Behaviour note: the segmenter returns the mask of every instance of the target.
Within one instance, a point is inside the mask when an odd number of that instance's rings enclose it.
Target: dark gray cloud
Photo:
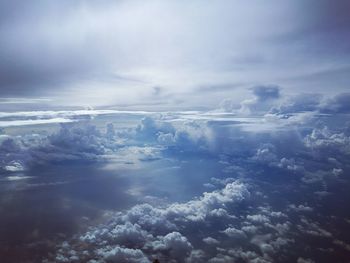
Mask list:
[[[267,85],[265,86],[256,86],[252,88],[253,92],[253,94],[259,99],[257,100],[263,101],[271,99],[276,99],[280,97],[280,88],[276,85]]]
[[[350,93],[342,93],[337,95],[332,98],[330,98],[324,102],[324,104],[320,106],[320,110],[323,112],[330,113],[349,113],[350,111]]]

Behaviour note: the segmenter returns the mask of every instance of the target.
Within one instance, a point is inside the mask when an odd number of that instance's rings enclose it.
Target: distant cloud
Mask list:
[[[275,101],[273,100],[276,100],[280,98],[280,87],[276,85],[263,85],[261,86],[256,86],[252,88],[252,92],[254,96],[252,99],[248,99],[241,102],[241,108],[237,111],[241,114],[249,115],[250,114],[262,114],[268,112],[270,108],[274,105]]]
[[[280,90],[279,86],[275,85],[267,85],[263,86],[256,86],[252,88],[253,92],[253,93],[257,98],[259,101],[263,101],[271,99],[276,99],[280,97]]]
[[[342,93],[334,96],[334,97],[327,100],[321,105],[320,104],[320,108],[321,112],[332,113],[350,113],[350,93]]]
[[[209,245],[216,245],[220,243],[217,239],[210,237],[206,237],[208,238],[204,238],[203,241],[205,243]]]
[[[320,105],[322,100],[322,95],[318,94],[309,94],[303,93],[293,96],[289,97],[284,101],[277,105],[271,108],[270,112],[274,113],[283,114],[288,114],[300,112],[311,111],[318,111]]]

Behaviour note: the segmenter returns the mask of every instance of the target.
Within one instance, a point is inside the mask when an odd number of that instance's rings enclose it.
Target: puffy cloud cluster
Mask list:
[[[167,262],[196,262],[200,258],[204,257],[204,253],[196,249],[192,243],[193,237],[191,234],[192,228],[196,225],[204,226],[210,222],[215,222],[217,218],[212,212],[219,209],[223,210],[232,205],[238,204],[247,199],[250,194],[245,184],[237,181],[228,184],[222,189],[204,193],[200,198],[183,203],[174,203],[164,207],[155,207],[148,204],[137,205],[124,212],[119,212],[113,215],[107,223],[94,227],[84,234],[71,241],[70,243],[64,242],[54,258],[59,262],[65,262],[72,252],[81,260],[89,261],[96,260],[99,262],[119,262],[125,260],[129,262],[148,262],[152,259],[157,258]],[[210,245],[218,243],[214,238],[206,237],[204,242]],[[221,220],[226,220],[225,215]]]
[[[307,93],[291,94],[282,96],[280,87],[276,85],[263,85],[259,86],[256,86],[251,89],[253,97],[242,101],[239,105],[235,104],[232,99],[226,98],[220,104],[219,111],[234,113],[238,115],[247,115],[262,116],[267,114],[267,116],[274,116],[285,119],[288,119],[294,116],[302,115],[302,113],[326,114],[337,115],[350,113],[350,93],[343,93],[337,94],[332,97],[325,97],[321,94],[317,93]]]
[[[319,223],[315,222],[313,222],[304,217],[302,217],[300,221],[301,221],[301,223],[297,225],[298,229],[302,232],[306,233],[313,236],[317,236],[321,237],[330,238],[333,236],[330,232],[322,228]]]
[[[321,102],[322,98],[323,97],[319,94],[312,94],[302,93],[304,94],[299,94],[289,97],[282,103],[271,108],[270,111],[271,113],[284,114],[288,114],[302,112],[313,111],[317,111]]]
[[[279,211],[272,211],[270,207],[264,207],[259,207],[256,214],[248,214],[245,218],[241,218],[240,222],[223,230],[222,233],[226,235],[232,243],[229,247],[224,246],[222,241],[218,244],[208,239],[208,245],[217,246],[217,254],[207,262],[279,262],[279,256],[283,253],[282,250],[284,247],[289,246],[295,242],[291,233],[291,224],[288,220],[287,215]]]
[[[173,261],[175,260],[179,262],[183,262],[187,258],[189,257],[193,248],[192,244],[187,240],[187,238],[182,235],[178,232],[172,232],[151,243],[151,245],[152,249],[161,253],[165,251],[169,253],[169,258]]]
[[[258,114],[265,113],[274,105],[275,101],[276,100],[280,98],[280,89],[278,86],[274,85],[268,85],[264,86],[257,86],[252,88],[254,98],[245,100],[241,103],[241,108],[237,111],[241,114]]]
[[[150,262],[146,256],[145,256],[141,250],[137,249],[131,249],[117,246],[111,247],[112,246],[107,246],[103,248],[102,248],[97,251],[97,254],[106,262],[121,262],[142,263],[148,263]],[[89,263],[99,262],[98,261],[90,260]],[[59,260],[61,258],[55,258]]]
[[[339,152],[346,155],[350,154],[350,137],[343,132],[338,133],[330,130],[327,126],[322,127],[324,128],[319,128],[313,129],[312,133],[306,136],[304,140],[306,146],[316,150],[324,150],[334,152]]]
[[[303,167],[296,162],[294,158],[278,157],[275,147],[271,144],[266,144],[261,146],[261,147],[257,149],[255,154],[252,158],[252,160],[256,161],[258,163],[264,164],[269,166],[272,167],[276,167],[289,170],[292,171],[299,171],[303,170]]]
[[[0,134],[0,166],[3,171],[15,172],[24,170],[32,165],[50,163],[52,162],[57,163],[65,161],[91,162],[104,160],[118,156],[126,162],[134,162],[135,157],[140,160],[153,160],[158,158],[157,156],[160,149],[165,149],[178,152],[208,150],[210,143],[210,131],[207,126],[193,121],[182,123],[176,127],[168,122],[148,117],[144,117],[136,128],[116,131],[112,123],[107,123],[104,130],[98,128],[90,122],[83,121],[75,123],[61,124],[59,129],[50,134],[44,133],[29,134],[13,136],[4,134]]]
[[[176,126],[165,120],[156,120],[150,117],[146,117],[141,120],[141,124],[137,127],[135,131],[134,138],[139,140],[142,142],[151,142],[174,149],[180,151],[191,151],[204,150],[209,148],[210,144],[211,132],[207,125],[199,122],[193,121],[183,121]],[[130,137],[130,134],[126,135]]]
[[[63,243],[55,256],[56,262],[74,262],[85,261],[90,263],[101,262],[152,262],[155,258],[163,262],[259,262],[281,262],[287,252],[285,248],[294,245],[298,236],[307,234],[320,238],[331,238],[332,234],[317,223],[301,215],[295,228],[290,220],[289,212],[297,215],[312,211],[310,207],[302,205],[291,205],[283,211],[277,211],[268,206],[252,207],[248,205],[247,209],[243,211],[237,208],[249,200],[250,194],[246,185],[236,181],[227,184],[224,188],[203,194],[200,198],[183,203],[174,203],[161,207],[157,207],[147,204],[137,205],[128,210],[110,215],[106,223],[93,227],[85,233]],[[223,208],[228,212],[214,217],[212,212]],[[227,213],[237,212],[236,217],[227,217]]]
[[[57,262],[150,262],[157,257],[162,262],[283,262],[286,246],[303,246],[303,237],[321,239],[338,246],[347,247],[343,241],[334,243],[332,238],[338,238],[324,223],[326,219],[322,218],[317,222],[313,217],[318,216],[316,199],[334,190],[326,183],[331,180],[333,184],[348,174],[349,134],[345,127],[328,128],[335,123],[340,123],[334,116],[322,115],[322,121],[315,115],[305,117],[300,111],[321,111],[318,99],[302,98],[306,100],[303,110],[295,100],[257,121],[252,118],[247,118],[254,131],[244,130],[242,123],[231,119],[226,122],[221,119],[188,121],[178,116],[161,115],[156,118],[145,117],[137,127],[117,131],[111,123],[103,131],[88,123],[63,124],[59,130],[49,135],[35,134],[19,136],[0,135],[0,146],[1,168],[7,172],[22,171],[31,164],[73,161],[116,161],[133,164],[139,161],[148,161],[166,157],[186,162],[187,153],[213,153],[207,157],[218,165],[217,173],[205,186],[213,190],[186,202],[167,203],[162,205],[138,204],[123,212],[111,213],[109,221],[94,227],[63,244],[51,260]],[[254,90],[256,103],[274,102],[281,97],[277,87],[267,87]],[[290,126],[280,126],[275,130],[260,131],[253,126],[284,122]],[[307,262],[311,256],[300,253],[300,258],[294,261]],[[262,187],[251,191],[257,184]],[[269,202],[277,205],[271,209]],[[205,156],[197,154],[196,159]],[[313,197],[312,202],[304,200]]]
[[[257,150],[254,160],[261,163],[268,162],[272,166],[283,168],[294,171],[301,170],[299,162],[293,154],[286,155],[274,152],[274,140],[263,142],[261,135],[250,136],[250,132],[262,132],[270,131],[275,132],[283,130],[286,134],[294,131],[300,138],[295,137],[293,150],[300,146],[296,144],[302,142],[307,147],[313,150],[325,149],[346,154],[350,153],[348,132],[342,131],[329,131],[332,124],[332,116],[322,118],[329,123],[320,128],[315,128],[310,134],[304,132],[307,127],[314,127],[318,118],[315,114],[322,111],[325,105],[346,105],[347,95],[337,96],[322,104],[321,97],[308,94],[302,94],[283,101],[267,114],[268,110],[261,111],[257,108],[248,107],[251,113],[264,113],[264,117],[257,120],[231,120],[232,116],[209,114],[202,120],[199,115],[193,120],[188,119],[191,114],[185,113],[164,113],[157,115],[146,114],[137,127],[125,129],[119,127],[117,132],[112,123],[108,124],[104,131],[91,124],[93,121],[85,120],[79,122],[62,124],[59,130],[50,135],[44,134],[29,134],[20,136],[0,135],[0,143],[1,169],[8,171],[20,171],[34,163],[70,161],[94,161],[104,159],[105,155],[113,154],[120,150],[125,153],[127,147],[147,147],[151,146],[168,150],[169,153],[210,152],[220,154],[228,149],[233,152],[237,145],[240,149],[239,154],[244,155],[251,145],[244,146],[242,142],[237,143],[238,138],[243,138],[250,143],[263,145]],[[259,86],[252,89],[254,104],[263,104],[268,103],[270,108],[270,103],[277,104],[277,100],[282,99],[279,86]],[[336,106],[343,111],[345,106]],[[145,160],[150,158],[145,155]],[[227,122],[222,122],[227,118]]]
[[[30,134],[13,136],[5,135],[1,135],[0,146],[0,157],[2,162],[1,166],[3,170],[12,171],[17,171],[22,170],[31,165],[42,164],[49,162],[78,161],[95,161],[102,158],[102,156],[117,150],[119,147],[118,143],[110,136],[111,128],[107,129],[107,134],[100,131],[93,125],[84,122],[79,124],[61,124],[61,127],[58,131],[48,135],[44,134]]]

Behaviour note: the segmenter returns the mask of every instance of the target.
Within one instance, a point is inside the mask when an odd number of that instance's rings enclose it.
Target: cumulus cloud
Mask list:
[[[314,126],[314,122],[309,120],[290,129],[265,132],[250,132],[242,129],[241,123],[226,123],[203,120],[181,120],[181,113],[143,118],[135,128],[119,129],[117,122],[108,123],[105,128],[98,128],[89,121],[63,125],[51,134],[34,134],[13,136],[0,134],[1,169],[8,174],[24,171],[32,164],[46,164],[52,162],[73,161],[106,162],[106,168],[115,169],[111,162],[129,163],[133,167],[140,162],[159,160],[188,162],[188,153],[200,153],[213,163],[215,174],[210,174],[206,182],[210,190],[186,201],[174,202],[163,200],[162,204],[138,204],[124,211],[110,213],[106,222],[90,228],[85,232],[74,237],[58,249],[54,259],[59,262],[81,261],[102,262],[124,261],[135,262],[148,262],[157,258],[165,262],[228,262],[236,261],[259,262],[279,262],[279,255],[284,255],[291,244],[301,242],[306,235],[316,239],[325,239],[332,243],[333,231],[324,226],[322,221],[317,222],[307,217],[317,212],[317,198],[305,202],[304,194],[308,191],[323,193],[334,190],[328,187],[327,181],[341,179],[348,171],[349,138],[348,131],[343,127],[330,128],[333,120]],[[267,100],[276,100],[276,91],[266,91],[265,95],[258,95]],[[295,205],[290,202],[296,193]],[[325,115],[322,120],[329,121]]]
[[[247,215],[247,219],[253,222],[257,223],[261,223],[261,224],[265,223],[269,223],[270,221],[268,217],[264,215],[260,214],[255,214],[257,215]]]
[[[97,255],[106,260],[106,262],[124,262],[139,263],[137,262],[143,263],[147,263],[151,262],[143,253],[142,251],[138,249],[134,249],[119,247],[118,246],[112,247],[108,246],[104,248],[102,248],[97,250]]]
[[[4,168],[6,171],[15,172],[23,171],[24,169],[23,165],[20,162],[16,161],[11,161],[9,164],[4,166]]]
[[[217,239],[211,237],[207,237],[203,239],[203,242],[209,245],[216,245],[220,243]]]
[[[228,236],[232,238],[238,238],[236,239],[244,238],[246,237],[246,233],[245,235],[244,231],[237,229],[233,227],[229,227],[222,231],[224,233]]]
[[[257,149],[255,154],[251,159],[259,163],[267,165],[271,167],[276,167],[289,170],[292,171],[299,171],[304,170],[302,166],[296,162],[294,158],[278,157],[276,150],[276,148],[271,144],[265,144],[263,145]]]
[[[179,232],[171,232],[166,235],[158,240],[155,241],[150,245],[154,251],[162,251],[164,254],[164,251],[168,251],[170,254],[170,258],[173,259],[177,260],[179,262],[183,262],[190,255],[193,248],[193,247],[186,237],[182,236]]]
[[[331,114],[345,114],[350,112],[349,103],[350,105],[350,93],[341,93],[337,94],[332,97],[325,97],[321,94],[317,93],[301,93],[295,95],[289,96],[283,99],[278,105],[274,105],[270,110],[271,113],[278,114],[291,114],[301,112],[313,112]]]
[[[252,93],[253,91],[254,98],[245,100],[241,102],[241,106],[239,110],[237,111],[241,114],[262,114],[268,112],[269,110],[273,105],[275,101],[276,100],[280,98],[280,89],[278,86],[272,85],[268,85],[270,86],[257,86],[252,88]]]
[[[50,162],[59,162],[67,160],[95,161],[108,152],[117,149],[116,143],[107,139],[95,126],[89,124],[77,125],[72,125],[62,124],[61,128],[56,132],[49,135],[35,134],[31,134],[23,136],[8,136],[2,140],[0,147],[0,156],[1,154],[4,169],[14,171],[19,169],[23,170],[29,165]]]
[[[177,138],[175,129],[171,124],[162,123],[161,127],[155,126],[151,126],[156,122],[150,118],[145,118],[141,124],[127,133],[127,139],[131,142],[123,141],[123,135],[116,133],[113,123],[107,123],[105,131],[98,128],[89,121],[82,121],[75,123],[61,124],[59,129],[50,134],[44,133],[29,134],[14,136],[4,134],[0,136],[0,152],[1,160],[0,167],[4,170],[13,172],[23,170],[35,164],[56,163],[67,161],[74,161],[93,162],[105,160],[113,155],[114,157],[118,156],[126,162],[136,161],[140,160],[144,161],[157,159],[157,153],[162,145],[157,144],[157,136],[161,135],[161,131],[173,131],[171,136]],[[187,136],[187,141],[182,140],[183,144],[188,143],[192,145],[194,139],[183,130],[183,136]],[[144,144],[152,138],[156,147],[150,147]],[[138,142],[132,141],[136,138]]]
[[[133,130],[122,133],[119,133],[119,136],[132,140],[136,140],[138,144],[143,145],[147,143],[151,143],[166,147],[171,151],[175,151],[178,153],[183,151],[192,152],[209,150],[211,145],[211,131],[205,123],[198,122],[194,120],[182,121],[178,125],[174,125],[165,118],[170,116],[162,116],[157,118],[153,117],[144,117],[139,125]]]
[[[288,207],[291,207],[289,208],[295,211],[302,212],[312,212],[313,210],[314,209],[308,206],[304,205],[301,205],[303,204],[297,206],[293,204],[292,204]]]
[[[185,203],[176,203],[170,204],[166,207],[155,207],[148,204],[137,205],[124,212],[116,213],[108,223],[95,227],[78,237],[79,242],[83,242],[92,246],[93,250],[86,254],[84,251],[77,251],[77,255],[81,259],[92,258],[97,259],[115,260],[130,259],[130,262],[141,260],[147,261],[150,257],[167,258],[169,262],[183,262],[187,261],[192,262],[200,261],[204,254],[198,250],[196,250],[187,237],[183,233],[187,233],[192,228],[192,224],[205,224],[211,220],[211,211],[230,204],[239,203],[249,197],[249,193],[245,185],[239,182],[233,182],[228,184],[222,189],[211,192],[205,193],[197,200],[191,200]],[[67,258],[67,252],[76,247],[73,239],[68,246],[66,242],[59,251],[59,256]],[[207,237],[202,240],[208,244],[216,244],[217,240],[211,237]],[[65,248],[69,246],[69,250]]]
[[[301,221],[301,224],[297,225],[298,229],[310,235],[315,236],[329,238],[333,237],[332,233],[322,228],[318,222],[315,222],[311,221],[304,217],[302,217],[300,221]]]
[[[339,132],[331,131],[327,126],[323,126],[325,127],[313,129],[312,133],[306,136],[304,140],[306,146],[316,150],[324,150],[334,152],[340,152],[344,154],[350,154],[350,137],[343,132]]]
[[[59,250],[60,257],[69,258],[69,251],[76,250],[75,255],[81,260],[89,258],[100,260],[127,259],[131,262],[144,260],[144,262],[157,258],[167,262],[231,262],[235,260],[244,260],[250,262],[273,262],[285,247],[294,243],[295,232],[290,233],[292,224],[288,220],[288,216],[280,211],[274,211],[268,206],[262,206],[258,208],[259,214],[249,214],[245,217],[237,215],[233,220],[222,213],[212,217],[212,211],[219,210],[224,207],[230,211],[238,211],[236,206],[248,200],[249,194],[245,185],[237,181],[226,184],[222,189],[205,193],[199,198],[183,203],[171,203],[162,207],[157,207],[147,204],[137,205],[123,212],[119,212],[109,216],[109,220],[105,223],[91,228],[85,233],[71,240]],[[311,226],[306,219],[299,224],[309,231],[323,235],[327,233],[311,224]],[[223,230],[217,232],[215,238],[208,235],[215,232],[210,226],[215,224],[226,225]],[[204,250],[200,243],[216,248],[216,253]],[[89,249],[82,251],[79,245],[82,241]],[[233,239],[237,241],[237,247],[228,246]],[[202,229],[196,234],[192,233],[196,229]]]
[[[318,94],[313,94],[301,93],[303,94],[299,94],[292,96],[288,97],[282,102],[278,105],[272,107],[270,111],[271,113],[282,114],[289,114],[301,112],[314,111],[318,111],[320,107],[320,104],[322,100],[322,95]]]

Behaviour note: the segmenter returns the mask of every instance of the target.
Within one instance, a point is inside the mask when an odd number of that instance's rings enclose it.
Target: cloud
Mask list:
[[[90,120],[97,116],[108,115],[133,115],[137,116],[142,115],[150,115],[155,114],[151,112],[139,111],[128,111],[106,110],[100,110],[88,109],[89,110],[53,111],[22,111],[4,112],[0,112],[0,127],[24,126],[31,125],[49,124],[60,123],[65,123]]]
[[[316,262],[310,259],[307,259],[300,257],[297,259],[297,263],[313,263]]]
[[[349,113],[350,111],[350,93],[342,93],[334,96],[334,97],[324,101],[320,106],[320,110],[321,112],[330,113]]]
[[[25,168],[32,163],[43,163],[62,161],[81,161],[104,162],[106,169],[116,169],[121,163],[135,169],[140,162],[159,160],[163,162],[180,162],[186,165],[192,152],[196,158],[203,158],[203,162],[210,160],[215,174],[208,176],[207,181],[200,181],[198,185],[201,188],[204,182],[210,183],[210,189],[200,195],[181,202],[162,200],[161,204],[150,203],[138,204],[121,212],[112,212],[107,216],[109,220],[99,225],[94,226],[68,241],[69,250],[58,251],[56,255],[62,262],[76,256],[82,261],[93,260],[118,260],[151,261],[157,258],[162,261],[192,262],[223,262],[228,261],[273,262],[281,259],[292,244],[300,242],[307,235],[317,238],[332,239],[334,230],[323,226],[323,222],[316,223],[306,216],[317,211],[317,205],[309,206],[318,200],[314,192],[323,190],[332,191],[332,184],[328,189],[328,180],[334,183],[346,173],[346,151],[341,150],[347,143],[348,134],[345,127],[326,128],[333,120],[322,117],[326,124],[320,123],[314,128],[314,120],[309,120],[290,129],[285,128],[267,132],[252,132],[244,130],[240,123],[224,123],[199,119],[189,121],[185,118],[198,113],[184,113],[169,113],[143,118],[140,123],[133,128],[122,129],[117,121],[108,122],[106,127],[98,128],[89,121],[61,125],[60,129],[50,134],[18,136],[0,135],[0,151],[3,157],[1,167],[11,166],[15,167],[18,162]],[[294,193],[303,198],[295,204],[284,198],[284,194],[294,197]],[[304,201],[304,195],[309,189],[315,198],[308,202]],[[216,113],[210,112],[206,118],[217,117]],[[327,154],[332,147],[337,154],[333,155]],[[278,200],[278,210],[271,200]],[[235,248],[230,245],[234,240],[238,240]],[[319,159],[316,153],[321,153]]]
[[[312,236],[315,236],[327,238],[332,238],[333,236],[333,234],[326,230],[320,227],[319,223],[311,221],[304,217],[302,217],[301,220],[301,224],[297,225],[299,231],[306,233]]]
[[[314,209],[308,206],[302,205],[297,206],[293,204],[292,204],[289,206],[290,208],[291,209],[298,212],[312,212],[313,210]]]
[[[350,137],[345,134],[346,133],[340,132],[332,131],[327,127],[329,126],[325,126],[321,128],[316,128],[312,130],[311,134],[307,135],[304,140],[306,146],[314,150],[323,151],[327,151],[335,153],[339,152],[345,154],[350,154]]]
[[[228,95],[224,91],[218,96],[204,96],[198,92],[198,87],[205,87],[201,90],[226,90],[241,100],[246,87],[254,83],[274,81],[287,81],[289,91],[310,89],[326,91],[330,88],[314,73],[325,71],[329,73],[328,82],[345,91],[348,83],[347,77],[340,83],[334,70],[348,61],[347,45],[337,45],[333,43],[347,43],[348,33],[347,5],[344,0],[330,6],[325,0],[314,8],[302,1],[295,1],[284,4],[274,1],[265,5],[256,0],[250,5],[236,1],[226,1],[222,3],[194,1],[191,5],[181,2],[152,0],[148,6],[141,1],[93,2],[77,1],[73,4],[67,1],[53,1],[43,4],[36,3],[29,5],[20,1],[1,1],[1,41],[0,85],[3,96],[18,95],[26,96],[45,95],[56,97],[66,104],[89,104],[148,103],[146,95],[159,94],[153,87],[165,87],[165,92],[174,94],[188,106],[192,107],[215,103]],[[243,88],[232,91],[227,87],[232,83],[242,83]],[[312,84],[301,80],[304,75],[311,76]],[[169,99],[166,103],[176,106],[176,100]],[[149,96],[152,103],[160,96]],[[63,15],[66,20],[57,22]],[[236,28],[239,23],[245,27]],[[282,21],[278,25],[274,21]]]
[[[0,127],[5,127],[20,126],[35,125],[48,124],[63,123],[67,123],[75,121],[73,120],[61,118],[51,118],[53,119],[35,120],[20,120],[4,121],[0,121]]]
[[[270,221],[268,217],[264,215],[260,214],[255,214],[257,215],[247,215],[247,219],[255,223],[261,223],[259,224],[269,223]]]
[[[10,136],[2,135],[3,139],[0,145],[0,155],[3,163],[2,167],[12,167],[14,163],[20,164],[23,170],[33,165],[66,161],[84,161],[89,162],[99,160],[105,155],[118,149],[118,144],[114,141],[109,139],[107,135],[102,133],[93,125],[86,123],[78,123],[74,124],[62,124],[59,130],[49,135],[37,134],[29,134],[22,136]]]
[[[349,113],[350,111],[349,105],[350,101],[350,93],[345,92],[343,93],[339,93],[331,97],[327,96],[317,93],[304,93],[298,94],[291,96],[286,97],[280,104],[272,107],[270,111],[271,113],[280,114],[290,114],[300,112],[317,112],[329,114],[334,114]]]
[[[109,238],[114,242],[118,243],[119,244],[126,244],[131,247],[142,247],[142,245],[146,242],[147,238],[147,232],[141,229],[142,228],[138,225],[127,222],[126,224],[122,225],[116,225],[107,235],[107,239],[110,239]]]
[[[182,236],[179,232],[171,232],[158,240],[153,242],[151,245],[153,250],[158,251],[168,251],[170,254],[170,258],[173,259],[177,260],[179,262],[184,262],[187,257],[189,257],[190,254],[193,248],[193,247],[186,237]]]
[[[112,247],[108,247],[108,246],[104,248],[98,249],[97,254],[99,256],[104,259],[108,262],[124,262],[139,263],[137,262],[143,263],[147,263],[151,262],[143,253],[142,251],[138,249],[134,249],[119,247],[118,246]]]
[[[135,131],[135,139],[140,140],[144,142],[149,142],[158,143],[161,145],[168,147],[169,150],[182,151],[195,151],[206,150],[210,147],[211,131],[206,125],[199,122],[193,121],[187,121],[183,122],[179,125],[175,126],[168,122],[149,117],[146,117],[141,120],[141,124],[138,125]],[[134,136],[131,134],[126,134],[126,136]]]
[[[245,100],[241,102],[241,108],[237,111],[241,114],[249,115],[250,114],[260,114],[268,112],[270,108],[274,105],[275,101],[276,100],[280,98],[280,87],[276,85],[271,85],[267,86],[256,86],[252,88],[252,93],[253,91],[254,98]]]
[[[23,165],[19,162],[15,161],[13,161],[11,162],[3,168],[7,171],[14,172],[16,172],[23,171],[24,169]]]
[[[301,93],[303,94],[299,94],[292,96],[287,97],[284,101],[280,103],[280,105],[272,107],[270,111],[271,113],[282,114],[288,114],[300,112],[314,111],[318,111],[320,107],[320,105],[322,101],[322,96],[321,94],[305,93]]]
[[[203,242],[209,245],[216,245],[220,243],[217,239],[211,237],[207,237],[203,239]]]
[[[258,101],[264,101],[274,99],[278,99],[280,96],[280,90],[279,86],[275,85],[269,85],[265,86],[256,86],[252,88],[253,92],[253,93],[256,97]]]
[[[271,167],[276,167],[289,170],[292,171],[302,171],[303,167],[296,162],[294,158],[289,159],[285,157],[279,158],[276,152],[276,148],[271,144],[265,144],[258,148],[255,154],[251,159],[259,163],[267,165]]]
[[[232,112],[239,106],[235,105],[235,104],[233,100],[231,99],[225,98],[227,99],[225,99],[221,101],[219,107],[220,105],[220,109],[221,109],[225,112]]]
[[[228,205],[242,202],[249,197],[249,193],[244,184],[237,181],[228,184],[222,189],[204,193],[200,198],[183,203],[172,203],[165,207],[155,207],[148,204],[137,205],[124,212],[115,213],[110,219],[108,223],[94,227],[79,237],[79,241],[72,239],[68,245],[62,246],[70,249],[60,249],[59,252],[60,256],[67,258],[71,247],[75,247],[74,242],[83,242],[94,249],[87,254],[83,251],[77,251],[77,256],[81,259],[88,258],[116,260],[125,260],[129,257],[132,262],[139,260],[145,260],[151,256],[160,258],[165,257],[176,261],[173,262],[184,262],[187,260],[199,261],[205,255],[198,250],[196,250],[184,233],[189,233],[190,229],[196,224],[205,224],[211,220],[211,211]],[[214,238],[206,238],[205,241],[213,244]],[[223,219],[227,219],[224,215]]]
[[[222,231],[224,233],[229,237],[232,238],[238,238],[236,239],[246,238],[246,234],[241,230],[237,229],[233,227],[229,227]]]

